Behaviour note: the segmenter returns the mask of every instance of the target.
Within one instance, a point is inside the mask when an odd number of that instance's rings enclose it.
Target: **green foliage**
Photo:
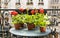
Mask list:
[[[13,24],[18,23],[23,23],[24,21],[23,17],[24,19],[24,15],[21,15],[19,14],[15,16],[12,16],[12,22]]]
[[[23,15],[19,14],[15,16],[12,16],[12,21],[14,24],[17,23],[34,23],[37,27],[38,25],[41,26],[46,26],[47,25],[46,21],[47,23],[48,17],[49,16],[42,14],[37,13],[34,15],[22,14]]]

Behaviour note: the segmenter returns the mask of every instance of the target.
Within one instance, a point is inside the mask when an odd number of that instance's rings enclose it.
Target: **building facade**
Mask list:
[[[49,3],[48,8],[55,9],[60,9],[60,0],[49,0]]]
[[[25,9],[26,8],[32,9],[36,8],[37,9],[42,8],[47,9],[48,7],[48,1],[44,0],[1,0],[2,5],[1,3],[2,8],[7,8],[11,9],[20,8],[20,7]]]
[[[48,8],[51,9],[60,9],[60,0],[49,0],[48,3],[49,1]],[[60,11],[55,10],[53,11],[48,11],[48,14],[53,15],[60,15]]]

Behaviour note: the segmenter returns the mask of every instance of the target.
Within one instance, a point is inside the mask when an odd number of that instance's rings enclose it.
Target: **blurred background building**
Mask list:
[[[47,9],[60,9],[60,0],[0,0],[0,8],[3,9],[16,9],[20,8],[20,7],[25,9],[26,8],[33,9],[37,8],[36,9],[42,8]],[[60,11],[54,10],[56,11],[49,10],[51,11],[47,11],[47,14],[51,16],[55,16],[53,15],[57,16],[60,16]],[[12,19],[10,17],[12,16],[9,16],[9,14],[10,11],[6,11],[4,12],[5,14],[4,13],[4,17],[8,16],[9,20],[8,23],[12,22],[11,21],[10,19]],[[60,28],[59,30],[60,26],[58,27],[56,27],[59,32],[60,32]],[[60,19],[60,18],[58,18],[58,22]],[[7,12],[8,14],[6,15],[5,15]],[[5,20],[4,23],[5,25]],[[1,13],[2,13],[2,12],[1,11]],[[54,20],[53,19],[53,21],[54,21]],[[56,21],[57,21],[57,20],[56,19]]]
[[[34,8],[38,9],[42,7],[42,8],[47,9],[48,7],[48,1],[44,0],[1,0],[1,7],[4,8],[11,8],[9,9],[21,8],[19,7],[26,9],[24,8],[34,9]]]
[[[48,7],[52,9],[60,9],[60,0],[49,0],[48,3],[49,1]]]
[[[10,9],[15,8],[21,8],[19,7],[26,8],[33,8],[31,9],[37,8],[38,9],[42,7],[42,8],[46,9],[50,8],[53,9],[51,8],[55,9],[59,9],[60,7],[60,0],[0,0],[0,7],[5,8],[12,8]]]
[[[60,9],[60,0],[48,0],[49,4],[48,2],[48,9]],[[53,11],[49,11],[49,14],[52,15],[58,15],[56,16],[60,15],[60,11],[55,10]],[[52,14],[52,12],[53,12],[53,13]]]

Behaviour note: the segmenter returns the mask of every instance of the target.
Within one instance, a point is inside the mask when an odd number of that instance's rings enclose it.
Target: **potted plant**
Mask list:
[[[35,19],[34,24],[38,27],[39,27],[41,32],[45,32],[46,30],[46,26],[51,23],[48,21],[48,16],[40,13],[36,13],[35,16],[35,17],[34,21]]]
[[[19,8],[19,9],[21,13],[22,15],[24,11],[24,9],[23,8]]]
[[[34,21],[33,19],[34,15],[29,15],[28,12],[29,9],[25,9],[27,10],[27,14],[23,14],[23,19],[24,17],[23,22],[27,24],[28,31],[29,30],[31,30],[35,28]],[[33,11],[35,10],[31,11],[31,12],[35,12]]]
[[[12,16],[12,22],[14,25],[16,30],[18,30],[22,28],[23,28],[24,22],[23,24],[22,18],[23,20],[22,15],[19,15],[19,14],[15,16]]]
[[[46,22],[42,21],[44,22],[40,22],[40,30],[41,32],[45,32],[46,30]]]
[[[47,31],[46,30],[46,26],[51,23],[48,21],[48,16],[42,14],[38,20],[40,20],[38,22],[39,28],[40,26],[40,31],[43,32]]]
[[[29,30],[33,30],[35,28],[34,21],[34,17],[33,19],[34,15],[26,15],[25,17],[25,21],[27,24],[28,31]]]
[[[43,21],[41,22],[40,23],[40,32],[46,32],[46,28],[49,23],[50,25],[50,22],[48,21]]]

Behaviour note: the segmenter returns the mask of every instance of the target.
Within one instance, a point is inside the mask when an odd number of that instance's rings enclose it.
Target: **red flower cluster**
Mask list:
[[[38,10],[36,8],[35,13],[38,13]]]
[[[16,16],[18,13],[19,12],[13,11],[12,10],[11,15],[12,15]]]
[[[31,10],[31,14],[34,15],[32,14],[38,13],[38,10]],[[44,14],[44,9],[42,8],[40,8],[39,12],[42,14]],[[12,10],[11,15],[15,15],[14,16],[18,14],[18,12],[14,11],[13,12]],[[19,9],[22,13],[24,10],[23,8],[19,8]]]
[[[22,13],[24,10],[23,8],[19,8],[19,9]]]
[[[38,13],[38,11],[39,10],[32,10],[31,12],[32,16],[34,13]],[[41,14],[44,14],[44,9],[42,7],[39,11]]]
[[[42,8],[41,7],[39,11],[42,15],[44,13],[44,9]]]
[[[31,12],[32,16],[35,12],[33,9]]]

